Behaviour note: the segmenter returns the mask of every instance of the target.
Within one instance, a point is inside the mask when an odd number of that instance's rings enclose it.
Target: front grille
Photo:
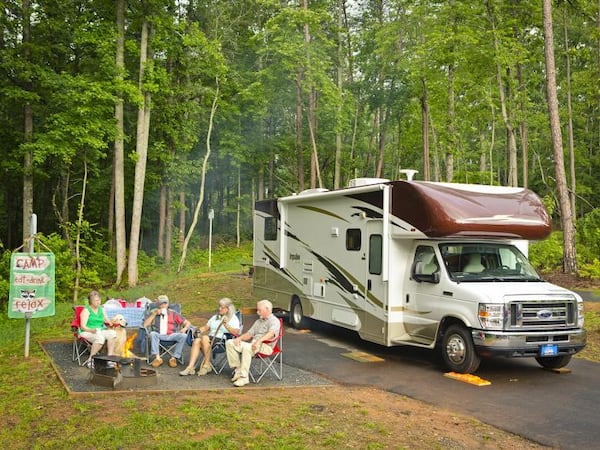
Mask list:
[[[509,303],[509,309],[510,313],[509,322],[511,330],[517,328],[538,329],[549,329],[566,328],[575,326],[577,322],[577,304],[575,300],[569,300],[565,299],[560,301],[513,301]]]

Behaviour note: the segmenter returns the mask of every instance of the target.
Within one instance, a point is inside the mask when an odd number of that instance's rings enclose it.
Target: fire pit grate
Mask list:
[[[94,363],[92,369],[90,369],[90,383],[100,386],[114,388],[127,389],[150,386],[157,384],[156,370],[141,366],[141,358],[126,358],[115,356],[110,356],[98,355],[93,358]]]

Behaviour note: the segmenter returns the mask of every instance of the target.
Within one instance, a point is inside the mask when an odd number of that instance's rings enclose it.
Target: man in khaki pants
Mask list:
[[[252,356],[257,353],[268,355],[272,354],[275,341],[269,344],[263,342],[271,340],[278,336],[281,324],[279,320],[272,312],[272,303],[268,300],[261,300],[257,302],[257,313],[259,317],[247,332],[236,338],[232,339],[226,341],[226,352],[229,366],[233,369],[232,383],[237,387],[241,387],[249,383],[249,372]]]

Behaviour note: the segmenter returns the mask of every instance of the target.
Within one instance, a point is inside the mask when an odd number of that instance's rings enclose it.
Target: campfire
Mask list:
[[[131,351],[132,350],[137,333],[128,338],[125,345],[121,356],[101,355],[97,355],[93,357],[94,362],[90,377],[90,382],[95,385],[124,389],[131,389],[138,387],[153,385],[157,383],[156,375],[156,371],[150,368],[140,367],[144,358],[140,358]]]
[[[134,344],[136,337],[137,339],[138,333],[134,333],[134,334],[127,338],[126,342],[123,349],[122,356],[125,358],[137,358],[137,357],[132,351]]]

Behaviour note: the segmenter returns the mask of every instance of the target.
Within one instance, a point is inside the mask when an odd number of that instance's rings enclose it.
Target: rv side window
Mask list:
[[[359,251],[361,247],[361,229],[347,229],[346,234],[346,249],[349,251]]]
[[[273,241],[277,239],[277,219],[274,217],[266,217],[264,225],[264,240],[269,241]]]
[[[382,236],[377,234],[369,236],[369,273],[371,274],[380,275],[382,272]]]

